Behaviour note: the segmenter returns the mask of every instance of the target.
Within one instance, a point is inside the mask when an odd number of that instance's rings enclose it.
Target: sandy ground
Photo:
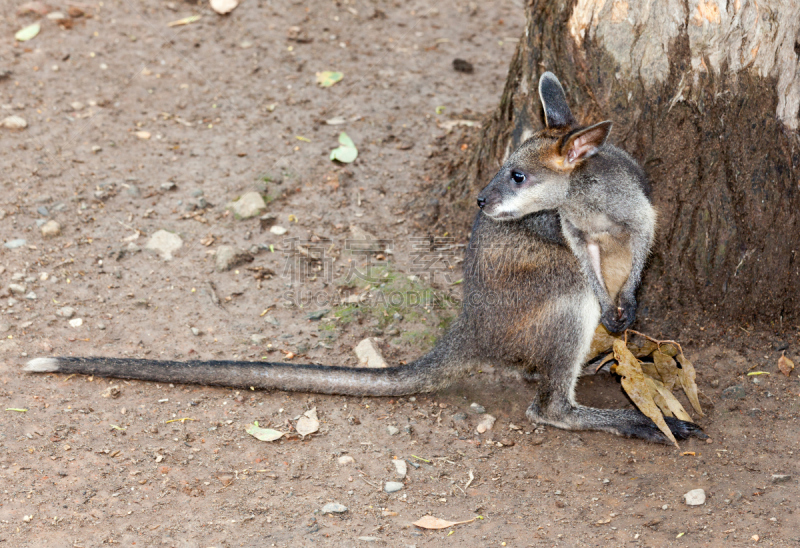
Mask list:
[[[776,371],[781,349],[796,360],[797,334],[715,325],[713,318],[684,319],[676,331],[656,335],[680,339],[695,362],[708,416],[698,419],[713,441],[684,441],[682,451],[606,435],[533,428],[523,417],[533,388],[505,373],[486,368],[441,394],[394,399],[331,397],[22,373],[21,367],[31,356],[100,355],[180,359],[241,358],[356,365],[353,346],[373,335],[390,363],[410,361],[430,347],[457,310],[460,249],[466,237],[428,231],[447,192],[429,192],[440,162],[466,159],[475,130],[463,125],[494,109],[525,18],[515,2],[402,2],[347,0],[314,3],[246,0],[229,16],[218,16],[205,5],[147,0],[69,6],[55,0],[50,5],[67,19],[17,14],[19,4],[6,1],[0,8],[0,118],[22,116],[27,129],[0,129],[1,158],[0,375],[0,547],[91,547],[108,545],[165,547],[304,546],[797,546],[800,542],[798,476],[800,381]],[[615,379],[600,374],[580,382],[579,401],[600,406],[628,406]],[[299,416],[314,407],[321,423],[318,433],[261,443],[244,431],[252,422],[291,433]],[[253,190],[264,197],[270,218],[238,219],[225,205]],[[328,159],[342,130],[353,139],[360,156],[346,167]],[[146,247],[160,230],[181,239],[170,261]],[[410,525],[428,514],[451,521],[478,520],[435,532]],[[348,249],[347,238],[366,232],[385,240],[376,252]],[[478,435],[473,401],[498,419],[491,431]],[[25,43],[14,42],[13,33],[41,18],[41,33]],[[244,262],[219,271],[217,254],[227,246]],[[318,87],[315,74],[341,70],[344,79],[329,88]],[[705,489],[705,505],[689,507],[682,496],[692,489]],[[418,295],[420,304],[379,301],[393,293]],[[473,63],[472,74],[453,70],[456,57]],[[348,508],[339,515],[321,512],[332,501]],[[403,481],[400,492],[384,493],[386,481]],[[408,462],[406,479],[397,478],[397,459]],[[200,14],[191,24],[170,27],[168,23]]]

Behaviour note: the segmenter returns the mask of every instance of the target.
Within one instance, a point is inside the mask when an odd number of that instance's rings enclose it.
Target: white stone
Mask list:
[[[482,417],[481,422],[477,425],[476,429],[478,433],[482,434],[489,430],[491,430],[496,420],[497,419],[493,416],[485,413]]]
[[[405,479],[407,472],[407,464],[405,460],[401,459],[394,459],[392,462],[395,468],[397,477],[400,479]]]
[[[182,240],[179,235],[165,230],[160,230],[153,234],[146,244],[145,248],[158,253],[164,260],[168,261],[173,258],[173,252],[177,251],[182,245]]]
[[[80,318],[69,319],[69,325],[74,328],[77,328],[83,325],[83,320],[84,319]]]
[[[338,458],[338,463],[341,465],[346,465],[353,464],[355,463],[355,459],[351,456],[347,455],[343,455]]]
[[[685,500],[686,504],[690,506],[696,506],[703,505],[706,500],[706,495],[704,489],[695,489],[690,491],[683,495]]]
[[[57,221],[53,220],[49,220],[40,228],[43,237],[47,238],[58,237],[61,233],[61,226]]]
[[[7,117],[0,122],[0,127],[4,127],[8,129],[23,129],[27,127],[27,122],[24,118],[17,116],[13,115]]]
[[[384,488],[385,492],[389,493],[393,493],[401,490],[404,486],[404,484],[400,482],[386,482],[384,486]]]
[[[285,227],[278,225],[273,225],[270,229],[270,233],[280,236],[285,234],[289,231]]]
[[[347,512],[348,508],[342,504],[333,502],[335,503],[329,503],[323,506],[322,511],[323,514],[334,513],[342,513]]]
[[[368,338],[363,340],[356,346],[354,350],[358,358],[359,363],[358,367],[377,368],[386,368],[388,366],[376,344],[376,339]]]
[[[267,208],[263,198],[258,192],[253,191],[244,194],[239,199],[229,203],[227,207],[232,210],[236,217],[242,219],[246,219],[260,215]]]

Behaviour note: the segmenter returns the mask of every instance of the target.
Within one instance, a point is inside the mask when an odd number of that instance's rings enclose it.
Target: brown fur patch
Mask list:
[[[630,248],[626,241],[624,242],[619,239],[608,234],[603,234],[595,239],[601,251],[601,270],[606,288],[612,301],[616,301],[616,297],[622,287],[627,280],[630,274],[632,265],[632,256]]]

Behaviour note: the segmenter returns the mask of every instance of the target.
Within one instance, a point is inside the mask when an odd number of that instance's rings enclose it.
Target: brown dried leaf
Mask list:
[[[656,405],[660,408],[662,412],[665,417],[675,417],[671,410],[666,400],[662,396],[657,389],[653,383],[658,382],[654,379],[646,376],[645,379],[648,385],[651,390],[651,394]]]
[[[614,360],[614,356],[613,352],[608,354],[607,354],[598,364],[595,369],[595,373],[599,372],[603,367],[604,365],[613,360]]]
[[[635,357],[642,358],[648,356],[658,349],[658,345],[654,342],[646,339],[642,344],[638,346],[629,344],[629,348]]]
[[[633,355],[622,340],[616,340],[613,345],[614,353],[617,360],[616,372],[622,377],[622,384],[623,388],[642,413],[651,419],[668,439],[678,448],[679,447],[672,433],[667,425],[663,415],[653,398],[638,361]]]
[[[664,384],[655,379],[647,379],[649,385],[654,392],[654,399],[666,416],[673,416],[681,420],[692,422],[692,419],[681,404]],[[656,398],[656,393],[666,406],[668,410],[665,410]]]
[[[644,374],[654,379],[658,379],[660,376],[653,362],[640,362],[640,366]]]
[[[704,416],[698,397],[698,389],[695,381],[696,377],[696,373],[692,362],[687,359],[682,352],[677,357],[678,362],[681,364],[681,368],[678,372],[678,378],[683,389],[689,401],[694,409],[700,416]]]
[[[671,357],[677,356],[678,352],[678,348],[671,343],[667,342],[659,345],[659,350],[663,353]]]
[[[792,360],[791,360],[785,356],[785,351],[784,351],[778,361],[778,368],[784,375],[788,377],[791,373],[795,366]]]
[[[600,355],[610,351],[617,338],[612,336],[604,326],[600,323],[595,331],[594,337],[591,344],[590,349],[585,361],[590,361]]]
[[[679,376],[679,369],[674,359],[661,351],[657,349],[652,355],[655,367],[658,372],[658,376],[654,376],[655,378],[659,378],[670,391],[674,390],[675,386],[680,385]]]
[[[425,529],[431,529],[435,530],[448,528],[457,525],[474,522],[476,518],[468,520],[456,522],[452,522],[428,515],[421,518],[412,524],[416,526]]]

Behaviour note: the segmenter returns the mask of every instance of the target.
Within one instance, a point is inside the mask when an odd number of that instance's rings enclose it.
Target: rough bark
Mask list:
[[[488,182],[508,152],[542,124],[541,106],[536,95],[538,76],[547,69],[560,77],[577,118],[588,123],[610,118],[615,124],[611,141],[635,155],[650,176],[659,217],[657,240],[640,292],[640,317],[664,317],[699,310],[721,321],[796,326],[800,321],[800,198],[800,140],[797,129],[800,124],[800,10],[793,0],[730,1],[727,5],[710,0],[647,0],[637,3],[614,0],[530,0],[527,27],[514,56],[499,107],[484,126],[470,162],[452,189],[451,201],[463,206],[462,223],[475,211],[471,203],[477,191]]]

